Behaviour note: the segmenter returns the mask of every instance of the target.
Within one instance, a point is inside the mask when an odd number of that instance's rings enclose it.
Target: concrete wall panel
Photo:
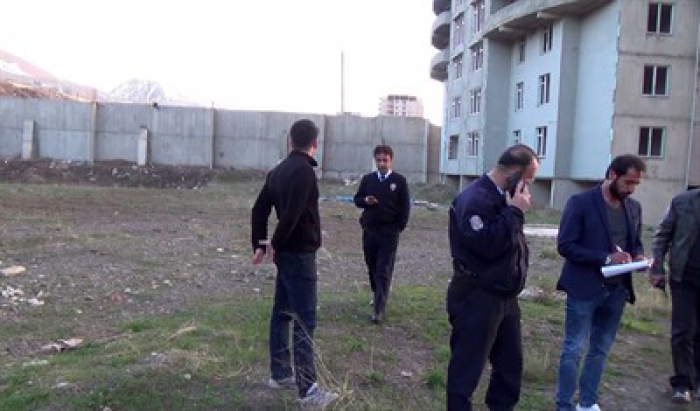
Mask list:
[[[391,145],[395,152],[395,168],[413,181],[426,181],[431,154],[426,151],[432,147],[439,150],[439,129],[432,145],[428,144],[428,125],[424,119],[387,117],[369,118],[348,115],[338,116],[327,116],[316,114],[215,110],[211,109],[111,103],[97,105],[94,116],[91,103],[0,98],[0,158],[21,156],[23,125],[26,120],[34,121],[38,152],[43,157],[65,160],[90,161],[91,139],[95,139],[95,157],[97,161],[118,159],[134,162],[138,161],[138,141],[142,128],[148,130],[148,161],[156,164],[227,167],[269,170],[287,155],[289,128],[297,119],[308,118],[316,123],[320,131],[320,139],[316,158],[319,164],[317,171],[318,177],[355,177],[368,172],[374,167],[372,153],[375,146],[382,143]],[[434,173],[437,174],[438,154],[433,153]]]

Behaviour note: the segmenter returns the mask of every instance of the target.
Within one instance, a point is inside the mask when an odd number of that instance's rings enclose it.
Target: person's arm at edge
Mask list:
[[[675,209],[674,199],[667,210],[654,235],[652,242],[652,247],[653,263],[650,269],[650,276],[663,277],[667,274],[664,267],[665,258],[668,251],[675,228],[677,216]]]
[[[409,189],[408,184],[405,178],[402,178],[401,191],[399,201],[399,222],[398,226],[400,231],[403,231],[406,227],[409,221],[411,204],[410,201],[410,193]]]
[[[251,243],[254,254],[253,263],[258,264],[262,261],[262,257],[266,251],[266,247],[259,242],[267,239],[267,229],[268,219],[272,209],[273,201],[271,197],[266,178],[266,181],[257,198],[252,209],[251,216]]]

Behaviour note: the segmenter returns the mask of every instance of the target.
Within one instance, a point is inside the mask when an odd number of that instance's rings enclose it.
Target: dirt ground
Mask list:
[[[33,183],[97,186],[87,194],[57,188],[55,194],[38,193],[37,201],[29,203],[15,202],[11,196],[0,200],[0,269],[19,265],[26,268],[26,273],[0,279],[0,326],[41,320],[29,299],[34,297],[47,318],[64,318],[67,326],[95,340],[115,335],[117,324],[142,316],[172,313],[210,296],[260,292],[260,278],[250,264],[249,213],[258,185],[249,182],[261,180],[262,173],[180,167],[138,167],[122,162],[103,163],[93,166],[40,160],[29,162],[0,160],[0,183],[14,183],[10,189],[32,192]],[[365,289],[365,279],[356,209],[339,201],[322,202],[324,247],[319,253],[320,287],[326,290]],[[429,284],[446,288],[450,275],[443,207],[411,224],[401,239],[396,284]],[[607,410],[669,410],[665,376],[656,369],[644,366],[643,358],[626,358],[623,349],[616,356],[639,365],[638,378],[608,387]],[[0,342],[0,362],[30,356],[46,343],[46,336],[36,335]],[[546,273],[557,272],[559,262],[535,259],[533,270]],[[206,189],[211,202],[197,209],[193,200],[201,189]],[[231,204],[224,190],[241,190],[239,204]],[[322,189],[326,196],[348,192],[336,184]],[[387,326],[383,331],[388,339],[395,338],[395,330]],[[632,345],[645,343],[639,339],[623,336]],[[12,290],[22,290],[24,299],[13,298]],[[123,187],[164,188],[168,190],[143,190]],[[420,352],[421,347],[407,347],[407,351]],[[232,183],[223,187],[221,181]]]

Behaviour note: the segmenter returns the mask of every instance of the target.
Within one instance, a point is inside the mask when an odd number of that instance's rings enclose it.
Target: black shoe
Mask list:
[[[383,320],[383,315],[380,313],[374,313],[371,318],[372,323],[377,324],[381,324]]]
[[[671,402],[674,404],[690,404],[692,400],[691,395],[689,390],[683,389],[676,389],[672,397]]]

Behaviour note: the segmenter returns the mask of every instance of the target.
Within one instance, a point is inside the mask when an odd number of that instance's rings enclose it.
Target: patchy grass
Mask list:
[[[121,410],[295,409],[297,399],[294,391],[272,391],[265,385],[268,375],[268,319],[274,286],[274,269],[268,265],[258,268],[250,267],[249,210],[262,182],[237,176],[221,178],[204,190],[156,190],[67,186],[0,185],[0,266],[23,265],[29,269],[25,276],[0,279],[0,286],[22,288],[27,297],[40,295],[46,305],[33,308],[24,303],[13,305],[0,297],[0,410],[87,410],[109,408]],[[328,200],[322,203],[324,246],[317,254],[320,274],[318,324],[315,336],[320,381],[341,394],[338,409],[389,410],[444,409],[450,328],[445,311],[445,292],[451,273],[446,235],[446,210],[414,207],[408,229],[402,235],[385,325],[377,326],[368,321],[371,311],[356,208],[351,204]],[[661,409],[667,403],[666,380],[671,368],[668,347],[669,299],[648,287],[644,274],[635,275],[638,303],[628,307],[607,367],[601,399],[606,409]],[[531,238],[530,284],[545,291],[533,301],[521,301],[525,366],[520,410],[552,409],[563,326],[564,301],[554,290],[561,262],[552,239]],[[86,338],[83,347],[58,354],[41,354],[41,344],[73,336]],[[356,186],[325,182],[321,186],[323,196],[353,195]],[[449,198],[444,187],[416,186],[413,192],[431,201]],[[537,209],[527,214],[528,223],[557,224],[558,213]],[[489,372],[487,368],[474,400],[481,408]],[[645,243],[652,234],[645,230]]]

